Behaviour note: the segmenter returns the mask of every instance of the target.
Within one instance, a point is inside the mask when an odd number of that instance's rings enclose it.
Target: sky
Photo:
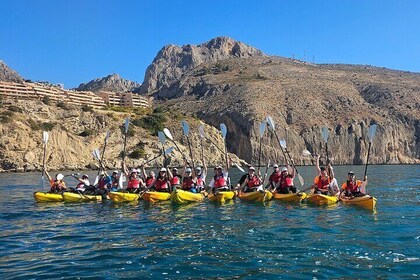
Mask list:
[[[165,1],[103,0],[99,1],[79,0],[0,0],[0,59],[26,79],[64,84],[65,88],[77,87],[81,83],[116,73],[128,80],[142,82],[147,67],[162,47],[169,44],[179,45],[200,44],[218,36],[227,36],[262,50],[265,54],[296,58],[317,63],[338,63],[371,65],[420,73],[420,1],[414,0],[345,0],[323,1],[283,0],[271,1],[223,0],[201,1],[179,0]]]

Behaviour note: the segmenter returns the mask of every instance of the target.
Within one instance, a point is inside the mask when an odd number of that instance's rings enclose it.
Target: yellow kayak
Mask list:
[[[36,202],[60,202],[64,201],[62,194],[58,194],[45,192],[36,192],[33,194]]]
[[[291,193],[287,194],[273,193],[273,199],[278,200],[284,202],[288,202],[299,203],[308,196],[307,195],[307,194],[303,192],[299,192],[297,193]]]
[[[204,200],[204,195],[200,193],[194,193],[187,191],[176,189],[171,193],[170,198],[171,202],[175,204],[182,204],[192,202],[200,202]]]
[[[140,194],[124,192],[110,192],[108,195],[112,201],[117,203],[124,202],[131,202],[138,201],[143,196]]]
[[[147,192],[143,193],[142,198],[146,201],[152,202],[162,201],[166,201],[170,199],[171,193],[165,192],[160,192],[150,191],[152,192]]]
[[[217,194],[211,193],[207,196],[209,200],[214,202],[223,203],[227,200],[232,200],[235,196],[236,193],[233,191],[223,191],[216,193]]]
[[[368,195],[364,195],[366,196],[350,198],[344,197],[339,200],[343,202],[343,203],[357,205],[372,211],[376,208],[376,204],[377,200],[376,198]]]
[[[238,196],[241,200],[257,202],[265,202],[270,200],[273,198],[273,194],[269,191],[267,190],[263,190],[265,191],[257,191],[244,193],[242,192],[239,193]]]
[[[309,202],[318,205],[328,205],[337,203],[339,199],[335,196],[332,196],[320,194],[309,194],[306,199]]]
[[[65,202],[83,202],[98,201],[102,201],[102,196],[100,195],[85,195],[77,193],[69,192],[64,192],[63,194],[63,198]]]

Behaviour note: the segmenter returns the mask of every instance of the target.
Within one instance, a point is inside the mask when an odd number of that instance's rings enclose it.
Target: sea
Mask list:
[[[290,204],[273,201],[266,203],[247,203],[237,200],[221,205],[207,201],[176,206],[166,202],[151,204],[143,202],[115,204],[110,201],[82,203],[36,203],[33,197],[34,191],[48,191],[40,187],[40,173],[0,173],[0,279],[373,279],[420,279],[420,165],[378,165],[369,166],[367,192],[377,198],[377,210],[373,212],[353,205],[313,206],[306,203]],[[364,166],[337,166],[334,170],[340,185],[345,179],[348,171],[353,170],[360,179],[363,175]],[[298,167],[306,185],[310,185],[315,175],[315,167]],[[239,170],[231,168],[230,173],[234,183],[242,174]],[[67,179],[67,185],[76,185],[74,179]],[[97,175],[93,171],[88,173],[92,179]]]

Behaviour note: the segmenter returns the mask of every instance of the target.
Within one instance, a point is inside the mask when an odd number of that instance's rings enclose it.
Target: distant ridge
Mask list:
[[[87,83],[83,83],[78,86],[75,90],[82,91],[91,91],[95,92],[100,91],[127,92],[131,92],[136,91],[136,89],[140,87],[140,84],[133,81],[127,80],[122,78],[117,74],[112,74],[102,78],[95,79]]]
[[[2,61],[0,59],[0,81],[13,82],[23,82],[24,80],[19,74],[8,66]]]

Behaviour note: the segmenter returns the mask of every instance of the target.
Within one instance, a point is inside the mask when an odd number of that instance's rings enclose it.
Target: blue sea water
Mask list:
[[[0,279],[200,279],[204,278],[223,279],[341,279],[420,279],[420,166],[412,165],[395,166],[369,166],[368,192],[378,199],[376,213],[354,206],[338,204],[330,207],[316,207],[305,204],[286,204],[273,201],[266,204],[244,203],[238,200],[222,205],[207,202],[178,206],[162,203],[150,205],[142,201],[132,204],[115,204],[111,202],[89,203],[36,203],[32,195],[34,191],[41,191],[38,185],[40,174],[0,174]],[[337,166],[335,170],[339,183],[350,169],[361,175],[363,171],[363,166]],[[313,181],[314,167],[301,167],[299,171],[307,182]],[[231,170],[233,181],[238,180],[241,174],[236,170]]]

